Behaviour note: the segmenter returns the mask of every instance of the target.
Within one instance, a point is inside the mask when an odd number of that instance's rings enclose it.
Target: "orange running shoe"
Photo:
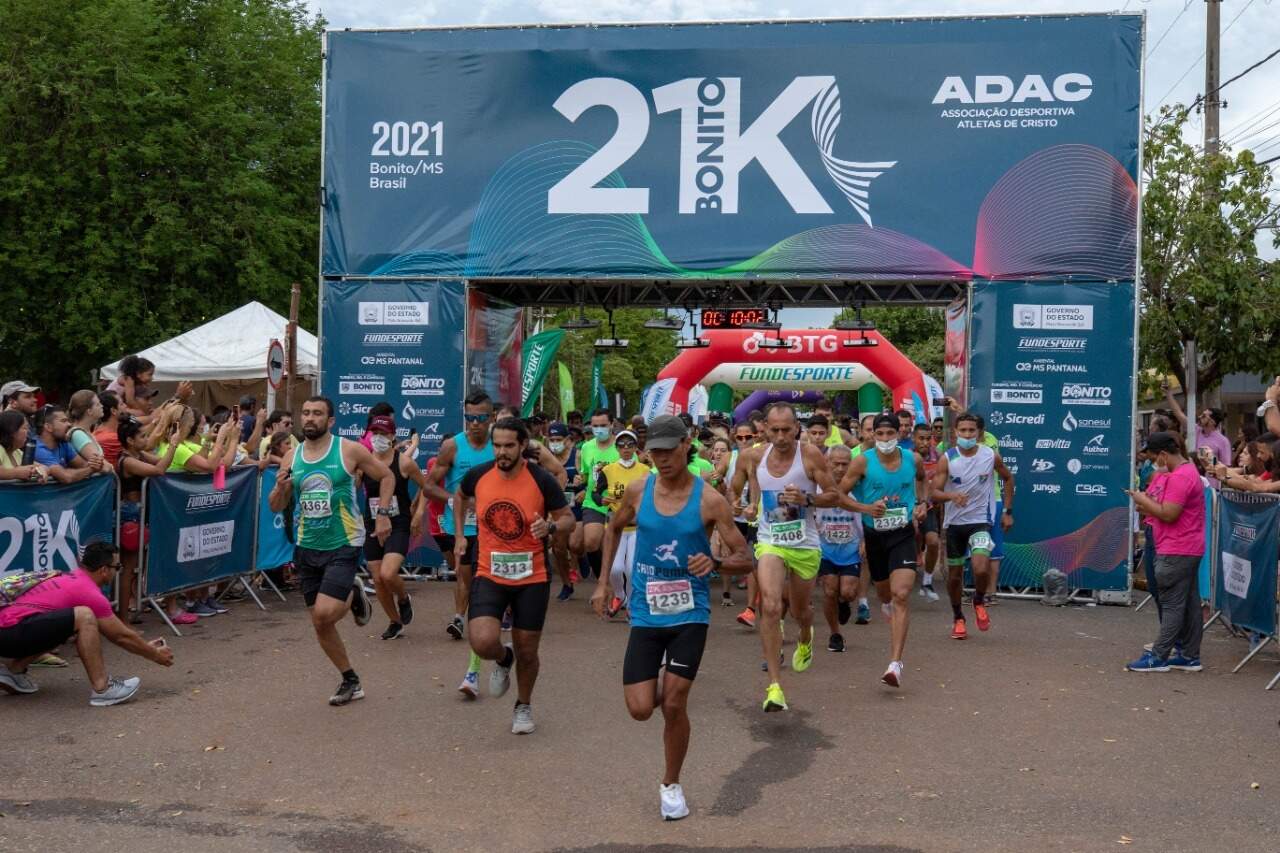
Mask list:
[[[737,621],[746,627],[754,629],[756,622],[756,615],[752,608],[746,607],[737,617]]]
[[[951,634],[951,638],[957,640],[965,640],[967,637],[967,633],[965,621],[962,617],[954,620],[953,630]]]
[[[976,623],[979,630],[984,632],[990,629],[990,619],[985,604],[975,604],[974,606]]]
[[[615,617],[622,608],[623,602],[620,597],[614,596],[611,602],[607,614],[609,618]]]

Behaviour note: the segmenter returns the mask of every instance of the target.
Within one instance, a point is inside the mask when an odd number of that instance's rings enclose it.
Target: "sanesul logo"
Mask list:
[[[1108,418],[1077,418],[1072,411],[1068,410],[1063,420],[1062,425],[1063,431],[1072,432],[1078,429],[1087,430],[1109,430],[1112,426],[1112,420]]]

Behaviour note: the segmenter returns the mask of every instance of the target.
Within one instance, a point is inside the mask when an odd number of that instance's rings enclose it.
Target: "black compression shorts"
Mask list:
[[[74,608],[69,607],[52,611],[33,614],[11,627],[0,629],[0,658],[20,659],[49,652],[66,642],[75,632]]]
[[[471,586],[468,618],[489,617],[501,620],[508,607],[512,610],[512,625],[517,630],[533,632],[541,631],[544,626],[549,599],[550,581],[525,584],[499,584],[486,577],[475,576]]]
[[[628,685],[657,679],[665,655],[667,672],[692,681],[696,676],[705,646],[708,627],[707,623],[687,623],[668,627],[635,627],[631,629],[623,666],[623,684]]]
[[[315,603],[317,595],[321,594],[345,602],[350,594],[357,574],[359,548],[352,546],[345,546],[329,551],[310,549],[298,546],[294,553],[294,561],[305,605],[311,608]]]
[[[408,527],[393,527],[392,531],[384,544],[380,544],[372,532],[368,532],[363,546],[364,556],[367,562],[381,561],[386,554],[398,554],[404,557],[409,552],[410,540],[410,531]]]
[[[879,532],[868,528],[864,530],[867,559],[871,580],[878,583],[888,580],[893,571],[901,569],[915,569],[917,564],[917,554],[913,527],[907,526],[898,530]]]

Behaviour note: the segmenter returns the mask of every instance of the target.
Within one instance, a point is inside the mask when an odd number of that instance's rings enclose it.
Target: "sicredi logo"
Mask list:
[[[1068,383],[1063,385],[1062,394],[1062,403],[1086,406],[1111,406],[1112,388],[1108,386],[1099,386],[1081,383]]]
[[[1061,491],[1061,485],[1054,483],[1036,483],[1032,485],[1032,494],[1041,493],[1052,495],[1058,495]]]
[[[363,302],[358,303],[358,321],[360,325],[429,325],[429,302]]]
[[[1016,425],[1031,425],[1040,426],[1044,425],[1046,417],[1043,413],[1035,415],[1029,415],[1012,412],[1002,412],[998,411],[991,414],[990,422],[993,426]]]
[[[189,495],[186,505],[187,512],[201,511],[226,507],[230,504],[232,495],[230,491],[222,491],[205,494]]]
[[[1013,328],[1018,329],[1072,330],[1093,330],[1093,305],[1066,305],[1014,304],[1013,309]]]
[[[1071,441],[1064,439],[1038,439],[1035,444],[1035,448],[1039,450],[1049,449],[1068,450],[1071,446]]]
[[[401,394],[407,396],[443,396],[445,392],[445,382],[443,378],[424,375],[403,375],[401,381]]]
[[[991,403],[996,404],[1000,403],[1011,404],[1043,404],[1043,394],[1041,389],[993,388],[990,394]]]
[[[385,382],[378,380],[348,380],[339,382],[339,394],[344,396],[363,395],[381,395],[385,393]]]
[[[365,333],[362,344],[367,347],[385,346],[398,347],[414,347],[423,345],[424,333],[418,332],[397,332],[393,333]]]
[[[1088,99],[1092,92],[1092,79],[1084,73],[1070,72],[1053,77],[1051,84],[1040,74],[1024,75],[1016,85],[1013,78],[1002,75],[975,75],[971,84],[962,76],[948,76],[942,82],[933,100],[932,104],[945,104],[953,101],[966,104],[979,103],[1020,103],[1035,101],[1046,103],[1057,102],[1078,102]]]

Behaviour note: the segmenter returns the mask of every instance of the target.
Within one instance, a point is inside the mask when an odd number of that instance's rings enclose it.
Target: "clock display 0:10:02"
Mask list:
[[[759,308],[747,308],[745,309],[704,309],[701,313],[701,325],[703,329],[739,328],[746,325],[768,322],[769,318],[767,309]]]

